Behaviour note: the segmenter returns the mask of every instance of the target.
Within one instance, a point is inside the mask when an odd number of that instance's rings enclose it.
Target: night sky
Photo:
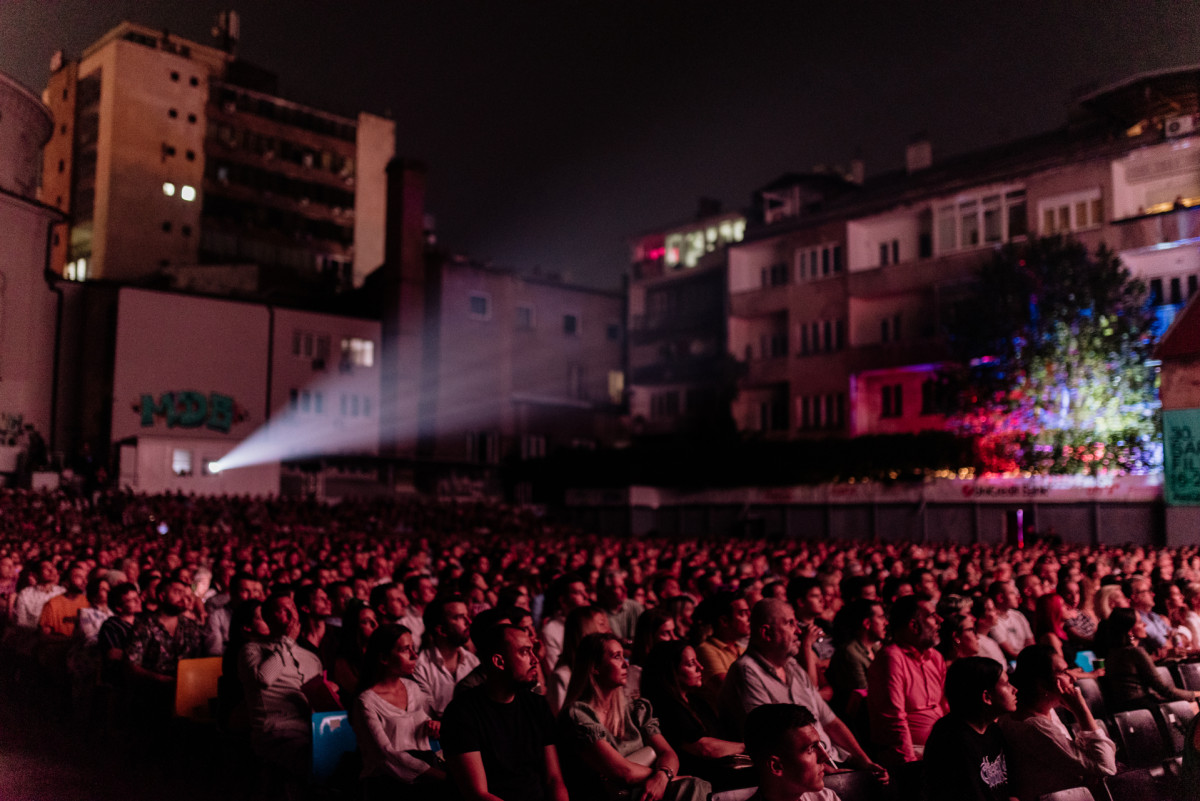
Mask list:
[[[0,69],[40,92],[52,52],[61,48],[71,57],[124,18],[206,43],[217,10],[232,6],[242,13],[241,57],[279,73],[283,96],[351,116],[359,110],[391,115],[398,123],[398,153],[427,162],[430,182],[428,205],[446,247],[498,265],[563,273],[572,281],[615,287],[628,262],[627,237],[692,216],[700,196],[720,198],[728,208],[746,206],[752,191],[782,173],[864,157],[868,175],[902,166],[905,145],[916,132],[928,131],[937,158],[1056,127],[1065,121],[1067,100],[1082,87],[1103,85],[1135,72],[1200,62],[1200,2],[819,3],[706,2],[377,2],[112,2],[0,0]]]

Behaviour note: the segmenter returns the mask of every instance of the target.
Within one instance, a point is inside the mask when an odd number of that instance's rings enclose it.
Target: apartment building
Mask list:
[[[719,427],[728,415],[725,383],[733,377],[727,368],[727,281],[726,246],[744,239],[746,220],[743,212],[721,212],[718,205],[704,200],[694,220],[643,233],[631,241],[632,263],[628,287],[628,357],[630,414],[634,431],[645,435]]]
[[[394,122],[362,112],[353,119],[278,97],[276,75],[237,58],[229,36],[225,48],[212,47],[125,21],[86,48],[77,61],[56,54],[43,99],[54,117],[54,130],[43,156],[43,197],[70,217],[53,240],[52,269],[69,280],[119,280],[225,294],[285,293],[316,296],[358,285],[384,261],[386,164],[394,155]]]
[[[817,437],[912,432],[944,426],[935,374],[949,356],[943,337],[944,320],[982,262],[1001,244],[1054,234],[1070,235],[1092,249],[1103,243],[1117,252],[1133,274],[1149,284],[1163,327],[1197,287],[1200,262],[1200,131],[1197,127],[1199,70],[1187,68],[1136,76],[1077,100],[1063,129],[938,162],[928,141],[915,141],[907,148],[906,169],[857,181],[861,166],[846,176],[828,173],[789,175],[755,194],[755,211],[743,241],[728,248],[729,351],[746,369],[732,410],[739,429],[776,437]]]

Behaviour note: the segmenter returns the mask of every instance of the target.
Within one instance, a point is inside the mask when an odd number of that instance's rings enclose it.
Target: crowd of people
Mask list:
[[[1023,547],[800,539],[606,538],[549,521],[530,508],[413,498],[321,504],[310,500],[183,497],[98,493],[92,500],[0,489],[0,654],[7,686],[33,689],[64,714],[101,727],[160,730],[173,712],[179,661],[220,656],[223,669],[215,709],[220,736],[246,743],[262,767],[265,791],[303,796],[312,779],[312,713],[346,708],[359,745],[352,767],[363,798],[549,799],[706,801],[711,792],[754,787],[765,801],[833,801],[825,777],[856,770],[883,784],[913,780],[924,798],[1034,801],[1047,792],[1097,784],[1119,770],[1116,746],[1074,682],[1102,676],[1113,709],[1133,709],[1200,696],[1162,679],[1161,662],[1200,657],[1200,549],[1082,547],[1028,538]],[[1187,736],[1183,785],[1196,794],[1200,739],[1194,723]],[[1088,672],[1075,660],[1081,650],[1106,661]]]

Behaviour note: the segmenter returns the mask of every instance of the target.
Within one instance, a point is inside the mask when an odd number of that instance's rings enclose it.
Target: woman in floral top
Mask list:
[[[620,640],[614,634],[592,634],[583,639],[578,648],[564,706],[559,718],[560,737],[559,748],[564,777],[573,800],[598,801],[614,798],[623,791],[634,790],[630,797],[639,801],[705,801],[711,789],[707,782],[693,777],[677,777],[679,759],[662,735],[650,705],[645,699],[627,700],[624,690],[628,677],[628,667]]]

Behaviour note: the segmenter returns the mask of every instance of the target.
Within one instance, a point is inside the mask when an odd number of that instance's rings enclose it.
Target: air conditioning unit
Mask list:
[[[326,360],[323,358],[315,358],[312,362],[312,367],[313,371],[324,371],[326,368]]]
[[[1166,119],[1165,128],[1166,136],[1170,138],[1178,137],[1193,134],[1196,130],[1196,119],[1194,115],[1183,115]]]

